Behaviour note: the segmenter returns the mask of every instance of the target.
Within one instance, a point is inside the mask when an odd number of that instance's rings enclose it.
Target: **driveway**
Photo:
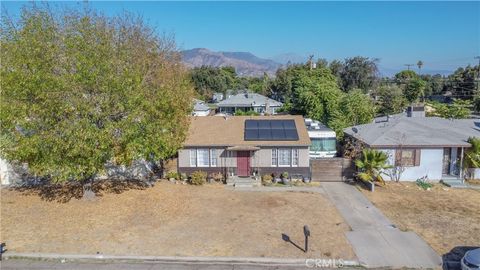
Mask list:
[[[399,268],[403,267],[422,268],[429,268],[440,267],[442,263],[440,256],[422,239],[418,235],[413,232],[404,232],[395,227],[390,220],[384,216],[382,212],[371,203],[355,186],[340,182],[334,182],[330,183],[321,183],[328,197],[336,207],[345,220],[350,226],[352,231],[346,233],[347,238],[351,244],[360,262],[369,267],[392,267]]]

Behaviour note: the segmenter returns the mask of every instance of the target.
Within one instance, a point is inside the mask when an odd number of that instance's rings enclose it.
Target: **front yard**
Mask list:
[[[480,245],[480,190],[460,189],[452,189],[437,183],[430,191],[421,189],[414,183],[400,182],[402,183],[394,183],[390,182],[384,187],[377,187],[373,193],[368,191],[362,190],[367,197],[393,222],[402,230],[411,230],[417,233],[429,243],[440,255],[445,254],[457,246],[476,246]]]
[[[289,258],[297,257],[354,259],[355,255],[343,233],[349,229],[331,202],[318,193],[282,192],[242,192],[227,190],[220,185],[193,186],[160,182],[155,187],[142,190],[128,190],[120,194],[107,193],[93,201],[73,199],[66,203],[48,202],[38,196],[5,189],[1,190],[1,231],[0,240],[7,243],[8,250],[19,252],[71,253],[92,254],[96,253],[121,255],[218,256],[276,257]],[[311,229],[310,250],[307,254],[282,240],[282,234],[287,234],[298,246],[303,246],[303,227],[306,223]]]

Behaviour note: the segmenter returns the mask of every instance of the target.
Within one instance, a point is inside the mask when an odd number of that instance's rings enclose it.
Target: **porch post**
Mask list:
[[[459,171],[459,175],[463,183],[464,179],[463,176],[463,172],[464,168],[463,167],[464,151],[464,147],[462,147],[461,150],[460,165]]]

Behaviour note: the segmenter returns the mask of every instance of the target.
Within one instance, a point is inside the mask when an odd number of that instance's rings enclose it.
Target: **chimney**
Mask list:
[[[412,105],[407,108],[407,117],[425,117],[425,108],[423,104],[421,105]]]

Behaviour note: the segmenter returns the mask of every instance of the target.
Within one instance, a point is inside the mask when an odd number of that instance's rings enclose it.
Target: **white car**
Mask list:
[[[461,266],[462,270],[479,270],[480,268],[480,248],[479,248],[468,251],[465,254],[461,261]]]

